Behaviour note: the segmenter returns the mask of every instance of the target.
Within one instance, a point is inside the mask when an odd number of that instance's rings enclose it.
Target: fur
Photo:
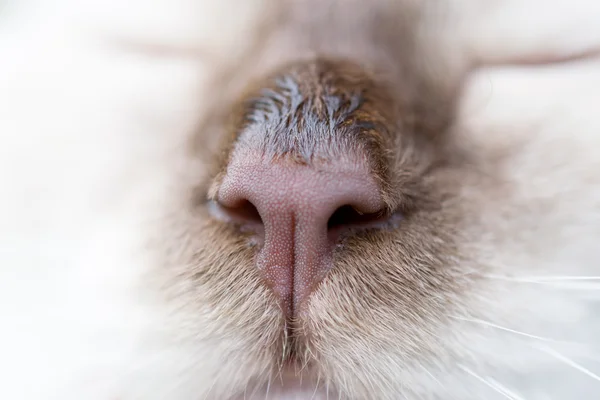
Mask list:
[[[395,234],[355,237],[337,255],[336,266],[313,296],[304,328],[312,335],[302,357],[310,364],[302,382],[292,375],[277,376],[282,349],[280,312],[254,270],[251,250],[231,227],[213,220],[203,202],[219,165],[218,154],[224,135],[218,128],[229,103],[249,80],[276,65],[279,43],[263,59],[254,59],[260,34],[276,28],[282,11],[267,2],[221,3],[202,3],[202,8],[182,0],[147,7],[144,15],[112,12],[117,2],[78,8],[56,14],[40,27],[25,3],[5,14],[0,81],[1,138],[0,277],[2,399],[118,400],[261,398],[288,399],[322,398],[377,399],[553,399],[591,398],[600,385],[600,289],[598,285],[600,221],[599,93],[600,77],[598,60],[591,57],[600,36],[592,23],[577,36],[578,49],[554,46],[542,27],[527,51],[499,45],[492,39],[515,19],[520,6],[506,3],[503,16],[474,4],[446,8],[456,36],[426,43],[451,64],[443,80],[461,84],[435,87],[451,91],[456,107],[447,136],[453,159],[417,181],[431,189]],[[587,59],[551,65],[499,67],[533,59],[539,64],[581,56]],[[478,16],[474,33],[463,21]],[[200,24],[188,15],[213,16]],[[256,66],[237,74],[241,62]],[[567,18],[556,2],[554,14]],[[495,22],[485,31],[486,14]],[[595,5],[582,3],[593,14]]]

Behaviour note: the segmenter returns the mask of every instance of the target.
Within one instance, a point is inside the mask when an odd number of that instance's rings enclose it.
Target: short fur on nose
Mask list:
[[[340,233],[351,228],[365,226],[379,219],[383,204],[378,186],[365,167],[339,162],[318,167],[285,160],[265,162],[260,158],[245,156],[232,159],[218,193],[218,201],[223,208],[236,216],[237,222],[254,229],[263,240],[257,254],[256,265],[262,277],[279,300],[283,310],[289,317],[295,314],[332,267],[332,254]]]

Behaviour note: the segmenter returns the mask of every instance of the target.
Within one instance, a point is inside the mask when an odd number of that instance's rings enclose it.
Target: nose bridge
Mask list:
[[[275,214],[267,209],[267,216],[263,217],[265,230],[264,247],[258,251],[257,266],[262,273],[266,281],[279,299],[282,307],[288,315],[293,315],[302,301],[307,298],[322,275],[318,273],[324,269],[325,256],[327,252],[327,218],[321,213],[315,213],[316,207],[298,200],[288,208],[282,207]]]

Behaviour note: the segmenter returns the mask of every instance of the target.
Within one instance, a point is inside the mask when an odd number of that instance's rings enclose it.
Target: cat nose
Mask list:
[[[218,203],[229,219],[247,230],[255,232],[259,240],[259,248],[256,258],[256,266],[263,279],[275,295],[287,316],[295,316],[333,265],[333,251],[341,236],[355,229],[363,229],[380,223],[384,206],[378,185],[366,168],[340,162],[318,167],[279,160],[275,162],[252,162],[251,158],[234,159],[229,164],[217,196]]]

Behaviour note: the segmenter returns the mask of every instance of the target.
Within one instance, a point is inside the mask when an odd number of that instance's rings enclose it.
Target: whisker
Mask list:
[[[460,368],[468,374],[498,393],[499,393],[509,400],[525,400],[520,397],[515,397],[511,395],[510,391],[505,391],[502,386],[497,386],[495,381],[490,382],[490,381],[479,375],[467,367],[463,365],[459,365],[459,369]]]
[[[533,339],[549,342],[567,344],[568,342],[558,340],[539,336],[523,332],[498,325],[491,322],[485,321],[484,320],[468,318],[455,316],[448,316],[451,318],[458,320],[475,323],[498,329],[504,331]]]
[[[552,349],[544,346],[538,346],[537,348],[542,351],[570,366],[597,381],[600,382],[600,377],[584,367],[578,364],[574,361]]]
[[[600,281],[600,276],[531,276],[527,277],[523,277],[519,278],[524,280],[544,282],[561,281]]]
[[[568,289],[581,290],[600,290],[600,277],[594,276],[531,276],[513,277],[487,274],[483,276],[490,279],[511,282],[544,285]]]
[[[525,400],[523,397],[517,394],[512,390],[509,389],[505,386],[499,383],[499,382],[488,376],[488,378],[489,382],[495,385],[496,387],[512,397],[516,400]]]
[[[443,389],[447,389],[446,388],[430,371],[423,365],[419,363],[419,365],[427,375]],[[449,397],[452,399],[454,399],[453,395]]]

